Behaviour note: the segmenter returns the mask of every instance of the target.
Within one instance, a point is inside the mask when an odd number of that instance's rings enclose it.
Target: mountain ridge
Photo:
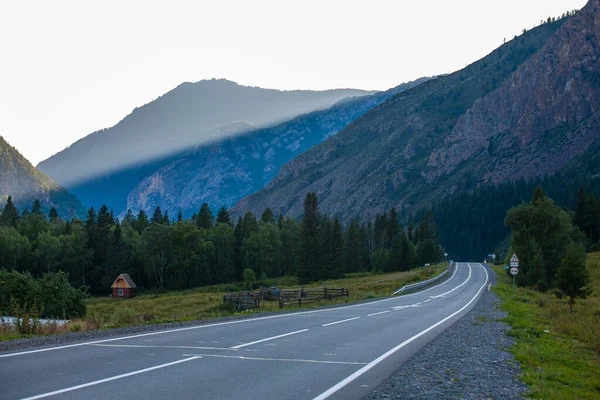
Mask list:
[[[481,145],[485,140],[479,135],[470,135],[472,129],[461,127],[475,112],[483,125],[501,124],[495,118],[487,118],[496,107],[502,107],[503,112],[509,112],[516,95],[527,97],[529,89],[506,91],[511,96],[501,104],[491,93],[515,83],[515,77],[523,70],[541,74],[535,56],[553,58],[553,53],[546,50],[555,43],[584,40],[591,33],[583,27],[598,19],[598,0],[593,0],[581,11],[573,16],[540,26],[529,31],[502,46],[465,68],[397,95],[366,113],[332,138],[306,152],[283,166],[279,174],[262,191],[240,200],[230,212],[238,215],[248,210],[258,214],[268,206],[276,213],[293,216],[301,215],[304,195],[309,192],[317,192],[323,212],[338,214],[345,223],[357,217],[369,219],[391,207],[401,210],[426,206],[446,196],[468,190],[489,180],[482,172],[490,159],[484,155],[496,153],[494,168],[502,168],[504,156],[515,144],[510,132],[491,145]],[[577,131],[569,128],[571,139],[555,124],[550,127],[558,130],[555,135],[537,136],[549,138],[550,148],[554,140],[566,140],[571,146],[559,148],[568,150],[547,158],[552,167],[537,165],[536,173],[555,172],[575,155],[578,143],[585,147],[588,141],[575,139]],[[457,161],[441,173],[437,169],[435,153],[441,161],[458,157]],[[586,130],[586,140],[595,138],[595,119],[589,116],[592,128]],[[596,48],[578,43],[574,45],[587,49],[592,60],[596,57]],[[528,166],[520,176],[526,176],[536,167]],[[459,140],[452,139],[462,128],[464,133]],[[460,150],[477,146],[470,155]],[[548,93],[552,99],[558,99],[562,93]],[[450,142],[458,144],[449,152],[447,147]],[[538,98],[545,90],[543,86],[535,93]],[[488,108],[478,111],[482,104],[488,104]],[[580,118],[576,118],[578,125],[585,122]],[[577,65],[577,58],[570,60]]]

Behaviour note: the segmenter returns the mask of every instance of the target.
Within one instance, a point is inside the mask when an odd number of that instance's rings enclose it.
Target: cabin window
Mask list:
[[[118,296],[123,296],[123,289],[118,289]]]

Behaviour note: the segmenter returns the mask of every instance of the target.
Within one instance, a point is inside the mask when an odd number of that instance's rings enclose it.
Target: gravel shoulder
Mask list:
[[[520,372],[519,364],[508,350],[514,341],[506,334],[510,326],[501,321],[507,314],[499,309],[500,301],[492,291],[485,291],[484,295],[470,312],[418,352],[366,398],[370,400],[389,399],[513,399],[522,398],[529,388],[517,378]]]

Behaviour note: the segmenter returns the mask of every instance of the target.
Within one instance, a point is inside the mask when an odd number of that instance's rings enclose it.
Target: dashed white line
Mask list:
[[[21,400],[31,400],[40,399],[88,387],[112,381],[140,374],[158,369],[164,368],[178,364],[183,363],[194,360],[200,358],[195,356],[191,356],[184,359],[139,370],[91,382],[66,388],[30,397]]]
[[[424,335],[460,313],[470,306],[478,297],[482,291],[487,285],[489,278],[487,271],[481,264],[479,264],[484,270],[486,277],[485,282],[467,304],[466,304],[461,308],[448,316],[408,339],[398,345],[385,353],[346,378],[314,398],[313,400],[324,400],[349,384],[370,370],[396,352],[420,337]]]
[[[353,317],[355,318],[351,318],[342,320],[329,323],[321,325],[323,327],[325,327],[342,323],[358,319],[361,317]]]
[[[355,365],[366,365],[366,363],[356,362],[336,361],[320,360],[298,359],[267,358],[225,355],[205,354],[184,354],[184,356],[192,356],[196,358],[201,358],[205,357],[212,358],[219,358],[234,359],[256,361],[270,361],[293,362],[313,363],[324,364],[332,364]]]
[[[302,329],[304,330],[300,330],[283,334],[251,342],[242,344],[236,346],[232,346],[231,349],[237,349],[268,341],[273,340],[284,337],[297,334],[308,331],[310,329]]]
[[[387,313],[390,311],[388,310],[379,312],[375,313],[369,314],[367,316],[369,317],[382,314]]]
[[[104,347],[132,348],[172,348],[187,349],[210,350],[237,351],[237,349],[227,348],[210,347],[198,346],[188,346],[166,345],[132,345],[110,344],[90,344],[91,346]]]

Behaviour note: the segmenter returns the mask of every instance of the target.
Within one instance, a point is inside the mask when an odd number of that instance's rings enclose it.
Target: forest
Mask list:
[[[308,193],[304,202],[304,213],[300,220],[275,215],[268,207],[259,218],[249,212],[234,221],[224,206],[214,215],[208,204],[204,204],[190,219],[184,219],[181,212],[174,218],[157,207],[150,216],[142,210],[135,216],[130,210],[120,221],[106,205],[98,209],[90,208],[85,219],[62,220],[53,208],[47,215],[41,211],[40,202],[36,200],[31,209],[17,210],[10,196],[0,216],[0,269],[26,272],[35,278],[50,273],[64,272],[73,287],[85,287],[94,295],[108,295],[110,286],[120,273],[128,273],[139,287],[175,290],[243,280],[244,269],[250,269],[262,280],[286,275],[298,277],[300,283],[343,277],[347,273],[366,271],[383,272],[400,271],[441,260],[443,251],[437,239],[432,212],[426,213],[418,225],[401,226],[398,213],[393,209],[377,217],[374,222],[361,223],[357,220],[344,227],[338,218],[319,212],[317,194]]]

